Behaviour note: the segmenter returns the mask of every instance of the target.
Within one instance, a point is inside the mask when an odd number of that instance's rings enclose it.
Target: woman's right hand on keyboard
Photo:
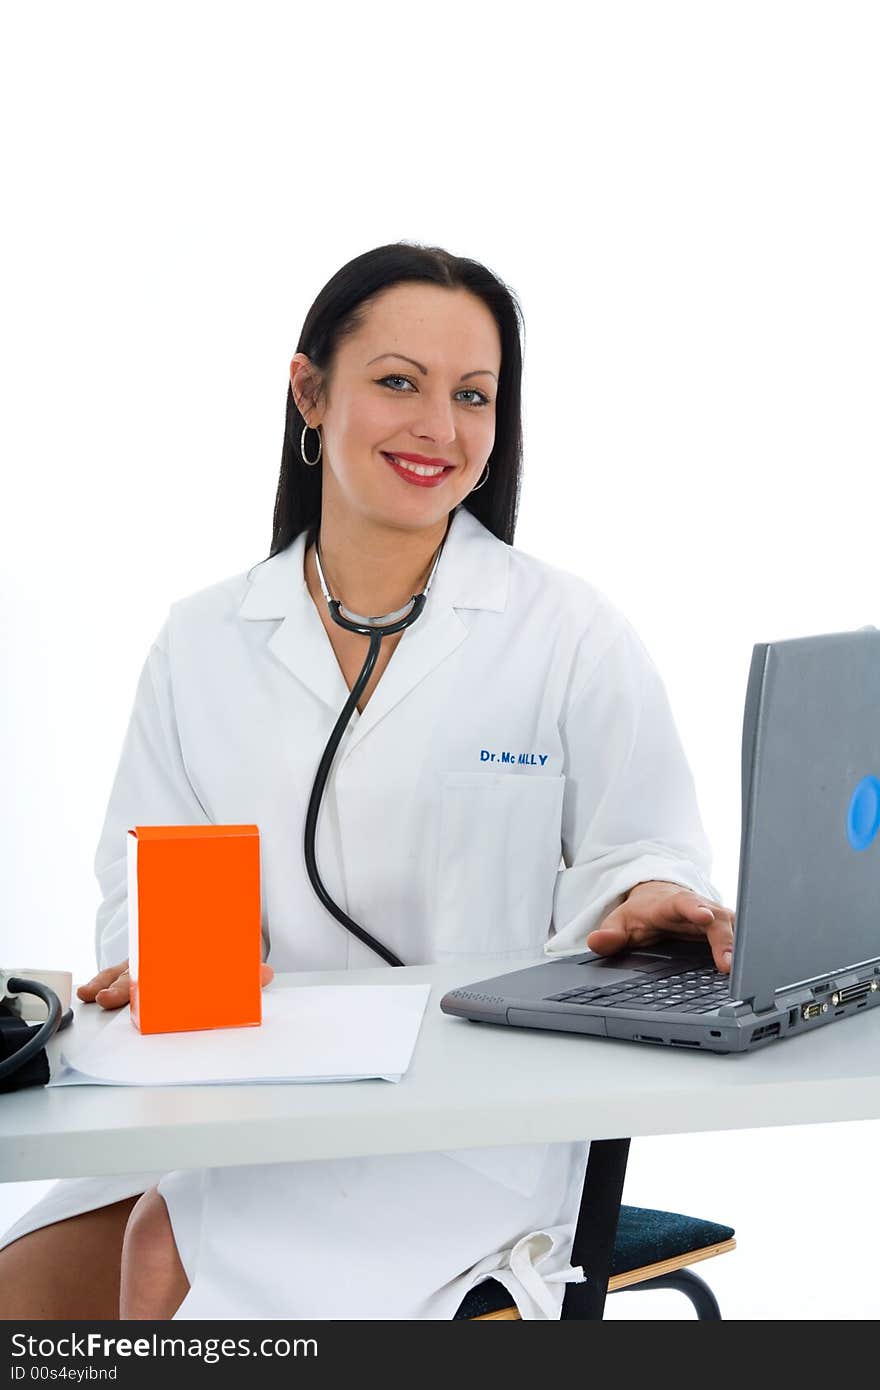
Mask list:
[[[77,987],[77,996],[85,1002],[96,1002],[105,1009],[116,1009],[130,1002],[130,979],[128,971],[128,958],[118,965],[105,968],[97,974],[88,982]],[[261,963],[261,987],[265,987],[274,977],[274,970],[268,963]]]

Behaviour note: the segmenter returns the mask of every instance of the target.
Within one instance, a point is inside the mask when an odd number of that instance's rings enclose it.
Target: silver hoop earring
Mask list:
[[[481,480],[475,487],[471,489],[471,493],[472,492],[477,490],[484,485],[488,478],[489,474],[489,465],[487,461],[485,476]]]
[[[301,454],[304,462],[309,466],[314,466],[320,461],[322,453],[322,444],[320,432],[315,428],[315,431],[318,436],[319,446],[317,456],[314,460],[310,460],[306,457],[305,448],[305,437],[307,432],[310,427],[306,424],[301,435]]]

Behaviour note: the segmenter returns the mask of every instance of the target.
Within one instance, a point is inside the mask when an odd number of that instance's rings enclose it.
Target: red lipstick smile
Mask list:
[[[435,487],[441,484],[452,471],[452,466],[445,464],[443,460],[431,460],[420,456],[388,454],[382,451],[382,455],[396,474],[406,482],[419,487]],[[419,473],[414,471],[414,467],[422,467],[430,469],[431,473]],[[413,467],[407,467],[397,460],[412,461]],[[440,468],[438,472],[434,472],[434,468]]]

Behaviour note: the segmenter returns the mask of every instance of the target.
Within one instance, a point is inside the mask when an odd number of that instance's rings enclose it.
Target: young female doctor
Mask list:
[[[264,972],[368,967],[380,958],[320,901],[304,859],[303,827],[320,756],[364,665],[372,638],[337,624],[326,595],[356,616],[395,614],[428,588],[418,620],[385,638],[338,748],[321,807],[314,844],[323,885],[341,910],[404,964],[491,958],[493,966],[592,949],[603,954],[669,934],[708,936],[718,968],[728,970],[734,914],[717,900],[691,776],[660,677],[630,623],[598,588],[513,547],[522,444],[520,312],[511,291],[481,264],[436,249],[398,242],[359,255],[332,278],[310,309],[291,365],[285,438],[269,559],[172,604],[142,669],[94,866],[104,896],[97,914],[98,973],[78,994],[109,1009],[128,1002],[125,832],[136,823],[257,823],[261,833]],[[306,1318],[450,1319],[471,1287],[491,1275],[510,1289],[524,1318],[559,1318],[586,1160],[584,1143],[554,1143],[448,1152],[143,1173],[59,1182],[0,1239],[0,1301],[6,1318]],[[585,1085],[600,1048],[584,1043]],[[169,988],[198,989],[196,980],[169,981]],[[586,464],[572,445],[579,486]]]

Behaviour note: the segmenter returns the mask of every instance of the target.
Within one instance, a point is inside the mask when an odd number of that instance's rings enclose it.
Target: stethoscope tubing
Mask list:
[[[0,1081],[20,1069],[43,1048],[54,1034],[73,1022],[73,1011],[69,1008],[63,1012],[60,1000],[55,991],[41,982],[19,977],[9,977],[5,986],[12,994],[23,993],[32,994],[40,998],[47,1005],[47,1018],[40,1027],[31,1029],[32,1034],[26,1043],[0,1062]]]
[[[304,854],[308,876],[320,901],[336,920],[391,966],[404,966],[405,962],[358,924],[334,902],[320,878],[316,858],[315,843],[321,799],[338,746],[359,699],[374,669],[383,637],[403,630],[416,621],[423,609],[445,542],[445,535],[436,556],[424,591],[412,597],[410,609],[400,609],[382,618],[367,620],[344,609],[342,603],[330,595],[324,576],[316,538],[316,563],[322,590],[334,621],[348,631],[369,637],[369,647],[366,659],[332,731],[320,761],[309,800],[304,829]],[[386,621],[397,617],[397,613],[404,613],[398,621]]]
[[[370,634],[370,643],[367,657],[333,729],[320,761],[310,798],[304,827],[304,852],[308,875],[318,897],[327,910],[344,926],[364,944],[372,949],[391,966],[403,966],[404,962],[345,913],[331,898],[320,877],[316,863],[315,840],[321,799],[336,751],[358,701],[373,671],[379,652],[383,632],[374,631]]]
[[[335,724],[320,761],[309,800],[304,829],[304,855],[309,878],[320,901],[336,920],[391,966],[402,967],[406,963],[358,924],[334,902],[322,881],[317,866],[315,843],[321,801],[339,743],[375,667],[383,637],[404,630],[417,620],[425,605],[428,591],[443,548],[441,544],[425,590],[412,598],[411,605],[385,617],[396,620],[398,612],[404,615],[396,621],[361,620],[361,615],[352,614],[329,595],[318,559],[319,574],[332,617],[337,624],[349,631],[370,637],[367,657]],[[0,1062],[0,1081],[16,1072],[43,1048],[51,1037],[73,1021],[72,1008],[63,1012],[57,993],[40,982],[14,977],[8,979],[7,986],[12,992],[32,993],[47,1004],[47,1019],[19,1049]]]

